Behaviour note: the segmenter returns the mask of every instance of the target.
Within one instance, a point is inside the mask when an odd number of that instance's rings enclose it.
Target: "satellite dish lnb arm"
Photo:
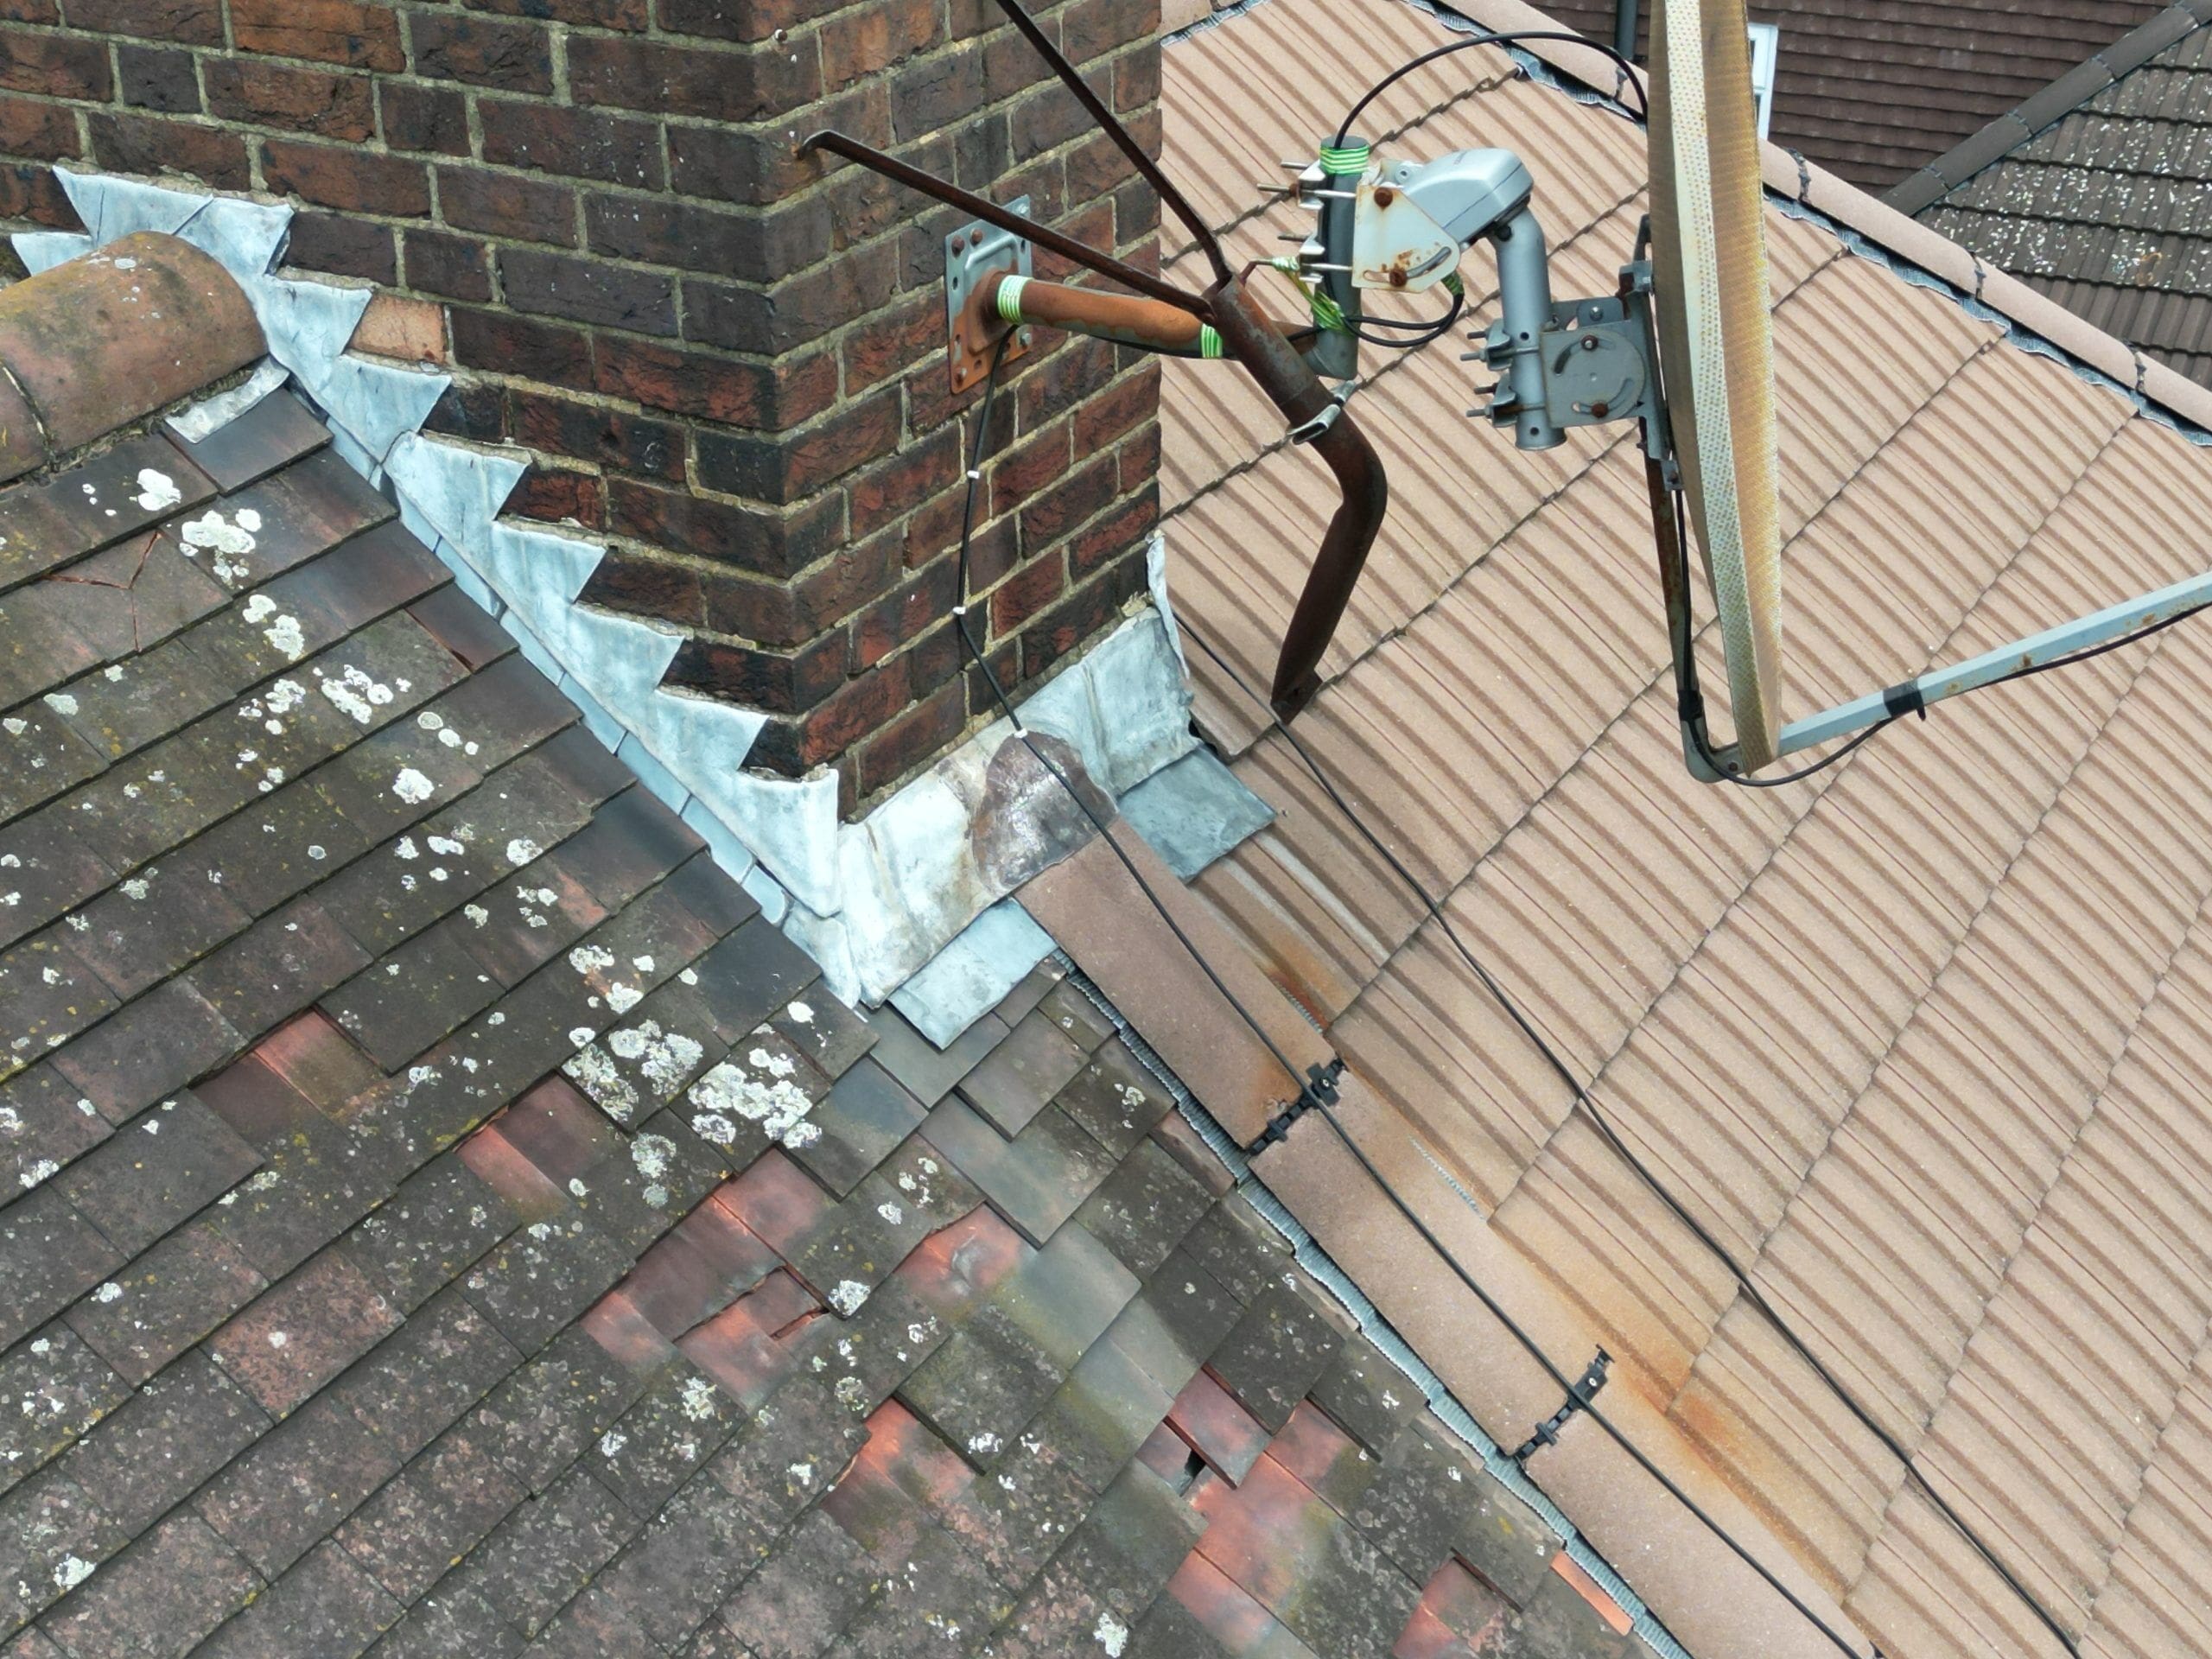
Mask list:
[[[1777,751],[1780,755],[1799,752],[1924,708],[1954,696],[2037,671],[2158,628],[2212,603],[2212,574],[2196,575],[1999,646],[1963,662],[1940,668],[1781,727]]]

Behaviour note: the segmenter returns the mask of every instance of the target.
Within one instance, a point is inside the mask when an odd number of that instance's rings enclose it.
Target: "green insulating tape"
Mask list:
[[[1270,267],[1290,276],[1306,298],[1312,318],[1316,327],[1326,331],[1342,331],[1347,327],[1342,310],[1332,297],[1306,276],[1294,257],[1280,257],[1268,261]]]
[[[1459,272],[1455,270],[1449,272],[1443,277],[1441,285],[1450,293],[1456,297],[1464,296],[1464,283]]]
[[[995,295],[996,310],[1001,318],[1007,321],[1018,323],[1023,321],[1020,296],[1030,279],[1017,274],[1008,274],[1002,279]]]
[[[1364,143],[1341,148],[1324,145],[1319,151],[1319,162],[1325,173],[1331,175],[1348,175],[1363,173],[1371,159],[1371,146]]]
[[[1223,339],[1212,325],[1201,323],[1198,334],[1198,354],[1203,359],[1221,359],[1224,354]]]

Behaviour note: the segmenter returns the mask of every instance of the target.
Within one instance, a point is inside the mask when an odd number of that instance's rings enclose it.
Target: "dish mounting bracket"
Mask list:
[[[1001,319],[983,313],[979,295],[987,277],[1005,272],[1027,277],[1032,274],[1032,244],[1011,231],[977,220],[961,226],[945,238],[945,292],[950,381],[956,394],[978,384],[989,372],[994,352],[1010,328]],[[1001,361],[1013,361],[1027,353],[1029,329],[1017,327],[1003,348]],[[1027,194],[1007,205],[1026,217],[1032,208]]]

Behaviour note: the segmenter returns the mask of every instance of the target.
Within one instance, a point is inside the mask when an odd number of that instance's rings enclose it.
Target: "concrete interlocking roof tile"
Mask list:
[[[1758,797],[1684,787],[1631,454],[1594,444],[1531,460],[1458,424],[1465,386],[1434,351],[1382,368],[1361,398],[1393,472],[1394,513],[1300,734],[1517,995],[1634,1144],[2069,1624],[2121,1650],[2152,1650],[2134,1532],[2151,1519],[2204,1321],[2186,1246],[2203,1182],[2146,1148],[2194,1135],[2174,1036],[2192,1007],[2207,869],[2188,734],[2204,647],[2180,633],[1943,715],[1794,791]],[[1489,1218],[1452,1220],[1478,1274],[1524,1319],[1564,1290],[1538,1334],[1562,1358],[1601,1340],[1649,1395],[1699,1488],[1745,1504],[1891,1651],[1948,1653],[1977,1620],[2038,1651],[2031,1619],[1902,1481],[1902,1471],[1751,1313],[1726,1271],[1621,1165],[1412,903],[1200,653],[1200,716],[1253,786],[1290,810],[1195,884],[1237,938],[1389,1102],[1359,1109],[1372,1152],[1436,1224],[1454,1202],[1382,1129],[1410,1126]],[[2193,571],[2172,526],[2196,521],[2212,480],[2195,447],[2126,397],[2025,352],[1944,293],[1902,283],[1815,225],[1770,213],[1794,700],[1811,708]],[[1184,613],[1262,684],[1326,493],[1276,443],[1280,429],[1233,378],[1173,365],[1164,386],[1177,587]],[[1420,125],[1411,148],[1508,143],[1535,167],[1563,292],[1607,289],[1643,164],[1630,124],[1535,85],[1501,86],[1471,52],[1461,100]],[[1324,1136],[1298,1133],[1260,1169],[1485,1421],[1519,1422],[1542,1393],[1434,1344],[1500,1341],[1396,1236]],[[1234,176],[1245,152],[1310,144],[1309,79],[1253,73],[1229,137],[1208,90],[1249,62],[1300,62],[1320,22],[1302,0],[1277,0],[1170,51],[1167,145],[1182,174]],[[1809,1630],[1721,1605],[1706,1569],[1649,1560],[1630,1574],[1688,1642],[1803,1643]],[[1615,1555],[1658,1511],[1605,1496],[1627,1464],[1588,1434],[1530,1466]],[[1970,261],[1815,171],[1806,200],[1895,254],[1969,288]],[[2128,350],[1994,276],[1981,297],[2127,388],[2139,383]],[[1173,945],[1147,925],[1097,940],[1123,880],[1101,865],[1103,892],[1062,938],[1080,961]],[[2164,407],[2201,421],[2203,404],[2177,391]],[[1384,38],[1406,11],[1373,7]]]

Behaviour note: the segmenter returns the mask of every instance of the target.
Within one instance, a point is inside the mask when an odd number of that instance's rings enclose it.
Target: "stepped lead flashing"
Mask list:
[[[265,340],[245,292],[215,258],[173,236],[144,231],[0,291],[0,360],[9,381],[0,391],[0,480],[16,478],[190,395],[264,355]],[[84,350],[89,339],[106,342],[99,353]]]

